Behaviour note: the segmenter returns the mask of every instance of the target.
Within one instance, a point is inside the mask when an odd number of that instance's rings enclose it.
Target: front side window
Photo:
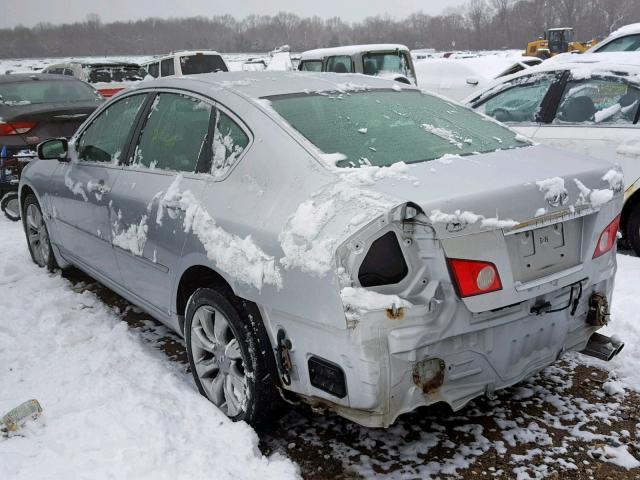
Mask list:
[[[159,75],[159,64],[157,63],[147,64],[147,71],[152,77],[157,78]]]
[[[9,105],[21,105],[55,103],[98,102],[102,100],[94,89],[82,82],[75,80],[50,80],[40,79],[0,84],[0,105],[4,104]]]
[[[306,60],[301,62],[300,66],[300,70],[302,71],[306,71],[319,72],[322,70],[322,61],[320,60]]]
[[[596,49],[596,53],[613,52],[633,52],[640,51],[640,34],[636,34],[634,35],[630,35],[613,40],[600,48]]]
[[[162,60],[160,66],[161,72],[161,76],[163,77],[167,76],[171,76],[175,74],[174,60],[173,58],[169,58],[169,59]]]
[[[377,53],[370,53],[363,55],[363,73],[366,75],[380,76],[400,74],[408,78],[412,76],[408,60],[404,52],[379,52]]]
[[[180,57],[181,73],[185,75],[218,72],[224,72],[228,71],[225,63],[221,56],[215,55],[193,54],[195,55],[186,55]]]
[[[637,121],[636,117],[640,103],[640,90],[625,83],[619,79],[597,79],[593,78],[586,80],[575,80],[567,83],[554,120],[553,124],[596,124],[619,125],[630,125]]]
[[[530,145],[513,131],[476,113],[470,109],[452,104],[440,98],[415,90],[403,90],[399,92],[387,89],[352,92],[348,95],[301,94],[268,97],[274,110],[321,151],[327,154],[340,153],[338,167],[356,167],[363,165],[388,166],[398,162],[415,163],[432,160],[448,155],[469,155]]]
[[[334,56],[327,58],[326,63],[326,72],[344,73],[348,73],[353,72],[352,60],[350,56],[343,55],[341,56]]]
[[[146,167],[152,169],[157,169],[188,172],[195,172],[200,156],[207,141],[212,108],[209,104],[194,98],[180,94],[168,93],[160,93],[155,98],[142,130],[138,143],[134,151],[132,163],[133,167]]]
[[[531,123],[540,121],[539,115],[542,103],[550,88],[555,81],[555,77],[547,76],[531,78],[530,83],[524,83],[520,80],[513,86],[502,91],[480,105],[477,110],[490,116],[501,122],[526,123]]]
[[[113,104],[99,114],[91,124],[82,134],[77,144],[78,159],[82,161],[107,162],[117,164],[126,146],[127,139],[132,128],[138,112],[143,103],[146,96],[141,94],[124,98]]]
[[[223,112],[220,111],[216,125],[214,135],[213,152],[211,165],[205,165],[204,170],[217,177],[224,176],[231,167],[237,162],[249,143],[249,137],[238,124]]]

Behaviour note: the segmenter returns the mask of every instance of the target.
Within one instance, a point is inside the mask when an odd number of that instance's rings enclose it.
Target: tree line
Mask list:
[[[220,15],[165,19],[151,18],[136,21],[103,23],[97,15],[91,13],[85,21],[59,25],[40,23],[31,28],[20,26],[0,30],[0,58],[64,56],[159,54],[173,50],[210,48],[223,52],[267,52],[277,46],[289,43],[293,51],[360,43],[400,43],[412,48],[433,48],[437,50],[468,50],[524,48],[527,42],[541,36],[546,28],[565,26],[574,27],[578,41],[604,37],[619,26],[640,21],[640,0],[470,0],[464,7],[446,9],[441,15],[433,16],[418,12],[400,20],[387,15],[368,17],[359,22],[346,22],[338,18],[303,17],[284,12],[273,15],[251,15],[239,20],[229,15]]]

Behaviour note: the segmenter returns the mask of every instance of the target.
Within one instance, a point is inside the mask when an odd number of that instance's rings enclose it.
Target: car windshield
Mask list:
[[[112,66],[88,66],[88,79],[89,83],[106,83],[115,82],[138,81],[143,80],[146,75],[146,71],[142,67],[125,65],[116,65]]]
[[[182,73],[186,75],[195,74],[216,72],[221,71],[226,72],[228,70],[221,56],[215,55],[193,54],[195,55],[186,55],[180,57],[180,61]]]
[[[437,159],[449,155],[468,155],[524,146],[530,143],[513,131],[471,110],[417,90],[398,91],[387,89],[344,93],[326,93],[285,95],[268,97],[273,109],[321,151],[328,154],[339,153],[342,159],[336,164],[340,167],[356,167],[362,165],[389,166],[397,162],[414,163]]]
[[[402,52],[380,52],[376,53],[368,53],[363,56],[363,74],[375,76],[389,74],[397,74],[399,73],[407,77],[412,76],[405,54]]]
[[[602,47],[595,51],[599,53],[608,52],[633,52],[640,51],[640,34],[636,34],[623,37],[613,40]]]
[[[82,82],[74,80],[64,81],[41,80],[37,80],[11,83],[4,83],[0,84],[0,104],[11,105],[44,104],[42,103],[65,103],[89,101],[95,101],[99,99],[98,94],[89,86]]]

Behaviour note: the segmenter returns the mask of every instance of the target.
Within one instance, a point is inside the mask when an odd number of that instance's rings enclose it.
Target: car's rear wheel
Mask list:
[[[281,405],[275,382],[270,348],[261,347],[262,340],[240,300],[210,288],[201,288],[196,291],[189,300],[186,311],[185,328],[186,349],[192,373],[200,393],[205,396],[230,418],[235,421],[243,420],[251,424],[259,424],[269,420]]]
[[[640,202],[636,202],[631,212],[630,212],[626,227],[625,235],[628,246],[632,248],[636,254],[636,255],[640,256]]]
[[[52,271],[57,267],[51,245],[48,231],[44,217],[40,206],[36,198],[33,194],[29,194],[25,199],[23,206],[22,218],[28,246],[32,259],[38,266]]]

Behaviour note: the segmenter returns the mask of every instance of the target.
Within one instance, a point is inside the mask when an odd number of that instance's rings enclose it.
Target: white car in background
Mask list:
[[[143,66],[151,77],[155,78],[206,73],[223,72],[229,71],[228,66],[223,58],[218,52],[211,50],[187,50],[185,51],[178,51],[165,55],[156,57],[144,63]]]
[[[564,61],[547,61],[538,67],[503,78],[463,101],[475,109],[511,126],[521,133],[542,143],[615,162],[623,168],[625,179],[625,205],[622,213],[620,229],[630,247],[640,256],[640,129],[638,122],[640,115],[640,54],[619,54],[575,55]]]
[[[640,51],[640,23],[635,23],[620,28],[612,33],[606,38],[586,51],[585,53],[600,53],[623,52],[635,52]]]
[[[437,93],[453,100],[461,100],[486,86],[496,79],[505,76],[510,75],[541,63],[541,59],[534,57],[507,57],[491,55],[471,58],[442,58],[421,60],[414,62],[417,78],[417,84],[420,88]]]

